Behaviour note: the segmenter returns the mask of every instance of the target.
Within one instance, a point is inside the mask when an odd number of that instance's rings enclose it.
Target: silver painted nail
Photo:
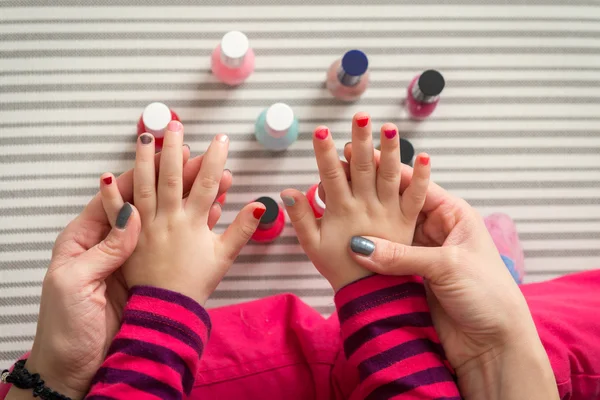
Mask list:
[[[293,206],[295,203],[295,201],[293,197],[289,196],[281,196],[281,198],[284,204],[289,207],[289,206]]]
[[[353,236],[350,242],[350,247],[353,252],[367,256],[371,255],[375,249],[375,244],[371,241],[363,237],[359,236]]]

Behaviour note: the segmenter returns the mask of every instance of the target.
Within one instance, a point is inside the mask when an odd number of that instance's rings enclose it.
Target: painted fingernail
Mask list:
[[[130,203],[125,203],[122,207],[117,216],[116,221],[116,227],[121,230],[125,228],[130,217],[133,211],[133,209]]]
[[[295,200],[293,197],[289,196],[281,196],[282,202],[283,200],[284,205],[289,207],[294,205],[295,204]]]
[[[430,160],[430,159],[429,155],[425,154],[419,156],[419,163],[424,166],[426,166],[429,164]]]
[[[363,116],[365,117],[360,117],[356,119],[356,122],[359,127],[366,127],[369,122],[369,117],[367,116]]]
[[[176,120],[171,120],[167,126],[167,130],[168,130],[172,132],[177,132],[181,131],[183,127],[182,123]]]
[[[259,221],[265,212],[266,210],[267,209],[258,207],[254,209],[253,213],[254,219],[255,217]]]
[[[224,134],[219,134],[216,136],[216,140],[222,143],[223,143],[227,142],[228,138],[228,136]]]
[[[327,138],[329,133],[329,132],[328,128],[322,128],[315,131],[315,137],[320,140],[323,140]]]
[[[150,144],[152,141],[153,136],[149,134],[144,134],[140,136],[140,142],[145,145]]]
[[[384,130],[384,135],[385,133],[386,138],[391,139],[393,139],[395,137],[397,132],[396,129],[386,129],[388,130]]]
[[[112,177],[110,176],[108,177],[106,177],[102,179],[105,185],[110,185],[112,182]]]
[[[359,236],[353,236],[350,243],[351,250],[355,253],[361,254],[367,256],[372,254],[375,249],[375,244],[371,241],[363,237]]]

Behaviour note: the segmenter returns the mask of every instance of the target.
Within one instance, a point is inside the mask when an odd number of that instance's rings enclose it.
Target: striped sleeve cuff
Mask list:
[[[105,361],[94,379],[92,390],[89,396],[103,396],[117,399],[126,398],[142,399],[146,398],[179,399],[191,392],[201,356],[210,333],[211,325],[209,316],[202,306],[188,297],[172,291],[151,287],[139,286],[131,289],[129,300],[123,314],[122,325],[109,350]]]
[[[375,275],[355,282],[343,288],[336,294],[335,299],[343,342],[344,352],[349,363],[358,371],[360,383],[353,397],[364,399],[387,398],[401,394],[411,397],[427,399],[460,398],[453,376],[445,359],[444,352],[433,326],[422,281],[416,277],[395,277]]]

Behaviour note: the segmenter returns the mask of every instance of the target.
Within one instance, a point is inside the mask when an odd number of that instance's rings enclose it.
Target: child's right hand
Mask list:
[[[263,204],[254,202],[245,206],[228,229],[221,235],[213,233],[207,224],[211,208],[220,206],[214,203],[227,157],[229,141],[227,135],[216,135],[204,156],[201,168],[187,198],[182,201],[182,168],[183,125],[177,121],[171,121],[165,134],[158,180],[156,182],[154,160],[155,146],[153,136],[147,133],[140,136],[137,142],[136,161],[134,172],[134,203],[140,215],[142,224],[139,242],[133,254],[122,268],[123,275],[128,287],[144,285],[167,289],[181,293],[204,305],[243,247],[254,232],[265,209]],[[108,215],[116,215],[111,204],[119,204],[120,196],[117,185],[102,185],[101,191],[103,203]],[[136,212],[131,206],[120,212]]]
[[[354,116],[352,124],[352,140],[353,152],[350,164],[351,181],[349,182],[339,159],[334,142],[327,128],[322,126],[314,131],[313,143],[322,184],[327,194],[327,207],[322,219],[316,220],[307,199],[301,192],[291,189],[284,190],[281,195],[301,245],[315,266],[335,290],[372,273],[355,263],[349,253],[348,244],[354,235],[376,236],[408,245],[412,242],[418,215],[424,203],[429,181],[430,169],[429,158],[425,153],[418,156],[411,183],[401,197],[399,193],[401,169],[398,129],[392,124],[384,124],[381,129],[381,156],[379,168],[375,164],[370,121],[367,113],[359,113]],[[362,243],[353,243],[353,247],[361,247]]]

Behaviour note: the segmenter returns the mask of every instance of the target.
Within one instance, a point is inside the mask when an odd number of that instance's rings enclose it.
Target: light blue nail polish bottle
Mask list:
[[[298,121],[295,117],[292,109],[287,104],[281,103],[275,103],[268,108],[261,112],[256,122],[255,129],[255,134],[256,138],[265,148],[275,151],[281,151],[286,149],[297,140],[299,129]]]

